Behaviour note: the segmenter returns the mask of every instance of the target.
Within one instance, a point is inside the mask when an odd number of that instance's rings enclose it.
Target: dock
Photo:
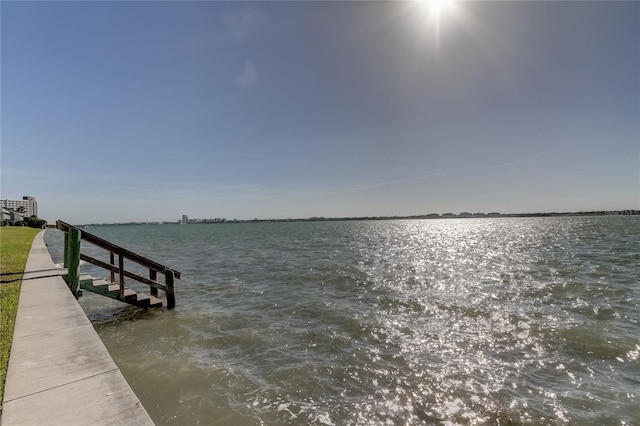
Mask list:
[[[65,281],[54,264],[45,245],[43,231],[35,237],[28,258],[21,286],[19,303],[5,386],[2,417],[0,423],[4,426],[27,425],[153,425],[153,422],[116,365]]]

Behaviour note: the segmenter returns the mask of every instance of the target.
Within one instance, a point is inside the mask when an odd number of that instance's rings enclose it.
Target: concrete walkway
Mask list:
[[[2,426],[25,425],[153,425],[152,421],[115,364],[84,312],[69,290],[54,264],[44,243],[44,231],[35,237],[27,262],[21,288],[18,310],[6,381],[1,422]]]

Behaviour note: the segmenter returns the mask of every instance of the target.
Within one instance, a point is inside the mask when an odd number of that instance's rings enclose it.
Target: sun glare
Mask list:
[[[454,15],[457,8],[455,0],[420,0],[420,5],[423,12],[427,17],[428,23],[429,21],[428,27],[432,28],[435,34],[435,43],[439,46],[440,42],[441,28],[448,15]]]
[[[427,8],[429,15],[436,19],[439,19],[441,15],[453,6],[453,0],[423,0]]]

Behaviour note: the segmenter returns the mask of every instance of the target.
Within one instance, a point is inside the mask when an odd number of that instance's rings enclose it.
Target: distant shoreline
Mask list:
[[[640,215],[640,210],[631,210],[600,211],[578,212],[557,212],[535,213],[514,213],[504,214],[496,212],[488,213],[470,213],[464,212],[457,214],[450,213],[440,214],[435,213],[419,215],[391,216],[374,216],[340,217],[332,218],[322,217],[275,219],[258,219],[240,220],[234,219],[230,220],[218,218],[214,219],[189,219],[187,224],[219,224],[273,222],[308,222],[331,221],[357,221],[380,220],[426,219],[456,219],[479,218],[503,218],[526,217],[564,217],[587,216],[636,216]],[[81,227],[86,226],[116,226],[139,225],[157,224],[162,225],[177,224],[181,221],[170,221],[154,222],[150,222],[101,223],[96,223],[77,225]]]

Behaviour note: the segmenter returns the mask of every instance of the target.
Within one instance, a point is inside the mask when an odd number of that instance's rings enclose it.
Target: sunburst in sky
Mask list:
[[[457,9],[461,6],[454,0],[420,0],[420,6],[424,11],[421,13],[426,13],[428,21],[434,32],[436,43],[439,47],[441,32],[441,25],[446,24],[446,20],[451,18],[453,14],[457,13]]]
[[[70,223],[173,220],[185,214],[195,218],[239,218],[403,215],[470,211],[503,212],[616,210],[640,208],[640,103],[640,2],[446,2],[429,0],[408,2],[2,2],[2,114],[1,198],[19,199],[24,195],[36,196],[43,219],[65,219]]]

